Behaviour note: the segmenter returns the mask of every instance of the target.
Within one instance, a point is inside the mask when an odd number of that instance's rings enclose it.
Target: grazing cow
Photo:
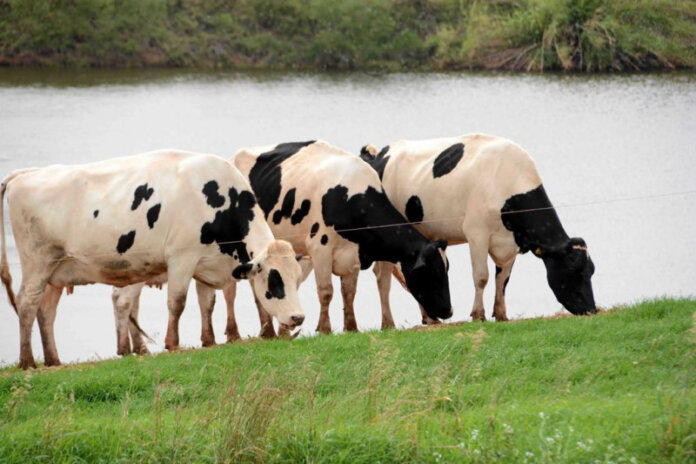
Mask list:
[[[233,158],[233,162],[248,179],[274,235],[289,240],[297,252],[312,258],[321,310],[317,331],[330,334],[329,306],[333,293],[331,272],[341,277],[341,287],[344,304],[344,330],[351,331],[358,330],[352,307],[359,269],[365,269],[377,260],[400,264],[406,282],[412,294],[432,318],[448,318],[452,315],[445,257],[446,241],[430,242],[405,220],[391,204],[384,193],[378,176],[371,168],[357,157],[320,140],[241,149]]]
[[[385,147],[378,153],[372,145],[361,149],[361,158],[371,164],[380,177],[386,193],[393,205],[413,223],[420,232],[431,240],[444,239],[450,244],[469,242],[475,290],[475,297],[471,317],[475,320],[485,320],[483,292],[488,279],[487,255],[491,256],[496,265],[496,291],[493,315],[498,320],[507,320],[504,293],[516,255],[530,250],[543,261],[547,271],[547,280],[558,301],[573,314],[596,313],[591,281],[594,267],[583,238],[569,238],[547,196],[535,164],[529,154],[519,146],[503,138],[477,134],[458,137],[416,141],[401,141]],[[391,264],[377,263],[378,280],[390,279]],[[388,284],[380,283],[379,288],[388,292]]]
[[[54,166],[13,172],[1,184],[0,206],[7,192],[11,220],[22,269],[22,283],[15,302],[6,254],[3,222],[1,277],[20,321],[20,367],[35,367],[30,341],[33,322],[38,313],[46,365],[59,364],[53,336],[53,319],[62,287],[95,283],[123,286],[149,280],[167,271],[169,319],[165,347],[170,350],[178,347],[178,324],[191,277],[213,288],[222,288],[234,279],[254,277],[254,292],[268,311],[288,327],[299,325],[305,320],[295,288],[301,272],[292,248],[287,242],[275,240],[245,179],[231,163],[217,156],[173,151],[160,151],[79,166]]]

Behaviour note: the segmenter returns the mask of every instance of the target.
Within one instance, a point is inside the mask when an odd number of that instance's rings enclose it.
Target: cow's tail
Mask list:
[[[138,322],[136,318],[131,314],[129,314],[129,321],[134,324],[134,325],[140,334],[147,339],[150,343],[155,343],[155,341],[140,327]]]
[[[0,225],[1,247],[0,270],[0,277],[5,287],[10,303],[17,314],[17,308],[15,295],[12,286],[12,280],[6,250],[6,241],[4,223],[4,197],[7,186],[11,179],[15,177],[15,173],[12,173],[4,179],[0,186]]]

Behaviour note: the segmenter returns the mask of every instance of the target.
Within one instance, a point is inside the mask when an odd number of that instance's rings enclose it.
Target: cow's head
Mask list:
[[[302,324],[305,317],[299,301],[297,289],[303,278],[303,270],[298,262],[301,257],[295,254],[292,247],[288,242],[281,240],[270,242],[267,248],[252,260],[235,268],[232,276],[237,279],[251,279],[252,287],[256,297],[267,312],[278,319],[281,326],[291,329]]]
[[[448,277],[448,263],[444,252],[447,245],[445,239],[423,245],[414,258],[404,260],[400,265],[409,290],[431,318],[447,319],[452,316],[452,308],[450,300]]]
[[[534,250],[535,254],[543,259],[547,272],[547,280],[558,301],[569,311],[577,316],[589,313],[595,313],[596,309],[591,282],[591,278],[595,269],[594,265],[587,250],[587,246],[582,238],[571,238],[567,243],[555,249],[543,249],[539,247]]]

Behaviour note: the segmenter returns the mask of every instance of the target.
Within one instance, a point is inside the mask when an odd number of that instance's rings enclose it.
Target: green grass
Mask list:
[[[269,342],[252,341],[206,349],[24,372],[12,368],[0,370],[0,462],[346,462],[542,462],[547,463],[696,462],[696,336],[695,300],[662,300],[643,303],[591,317],[540,319],[506,323],[468,323],[425,330],[373,332]]]
[[[584,72],[687,68],[696,69],[696,0],[241,0],[233,1],[215,0],[0,0],[0,64],[93,67],[127,67],[160,66],[250,69],[389,69],[499,69],[532,71],[559,70]]]

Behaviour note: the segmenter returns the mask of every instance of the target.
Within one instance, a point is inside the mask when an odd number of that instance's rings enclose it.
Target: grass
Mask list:
[[[13,368],[0,370],[0,462],[418,462],[538,462],[543,463],[696,462],[696,328],[696,300],[663,300],[646,302],[594,316],[528,320],[508,323],[473,323],[422,330],[373,332],[267,342],[255,340],[213,348],[23,372]]]
[[[204,0],[0,0],[0,64],[90,67],[127,67],[160,66],[249,69],[376,69],[397,70],[420,69],[501,69],[530,71],[561,70],[582,72],[696,68],[696,0],[277,0]]]

